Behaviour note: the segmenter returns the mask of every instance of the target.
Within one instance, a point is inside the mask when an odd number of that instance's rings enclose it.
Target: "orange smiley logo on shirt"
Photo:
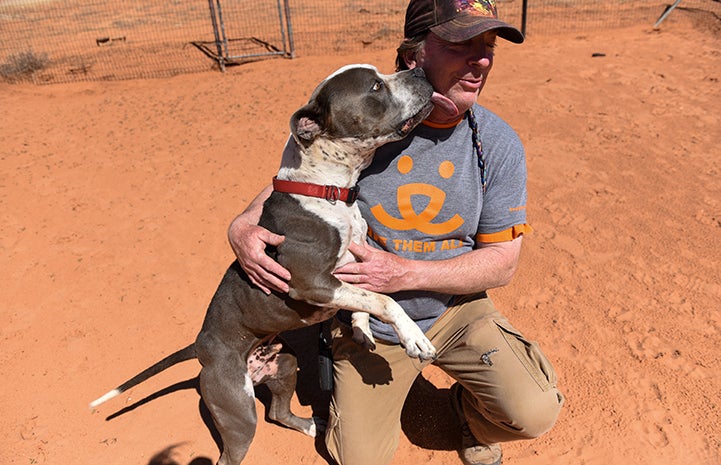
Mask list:
[[[389,214],[380,203],[370,208],[371,212],[380,223],[389,228],[400,231],[415,230],[431,235],[441,235],[450,233],[461,226],[465,221],[457,214],[444,222],[433,222],[441,211],[446,199],[446,193],[437,187],[429,184],[421,183],[410,183],[399,186],[396,195],[400,219]],[[397,166],[400,173],[405,174],[409,173],[413,167],[413,159],[405,154],[398,161]],[[439,165],[438,172],[442,178],[447,179],[453,175],[455,168],[451,161],[444,161]],[[416,212],[413,206],[412,196],[425,196],[428,200],[428,205],[420,212]]]

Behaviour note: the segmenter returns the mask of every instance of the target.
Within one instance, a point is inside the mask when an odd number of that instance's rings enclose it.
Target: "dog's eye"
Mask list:
[[[383,82],[381,81],[375,81],[372,87],[372,91],[376,92],[382,89],[383,87]]]

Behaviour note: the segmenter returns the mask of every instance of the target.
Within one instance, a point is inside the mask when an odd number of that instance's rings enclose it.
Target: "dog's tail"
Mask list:
[[[195,347],[195,342],[186,347],[177,351],[151,366],[129,380],[90,403],[88,407],[94,408],[110,399],[111,399],[146,380],[172,366],[181,362],[197,358]]]

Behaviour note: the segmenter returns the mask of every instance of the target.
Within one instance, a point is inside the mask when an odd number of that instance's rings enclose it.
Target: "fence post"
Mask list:
[[[665,10],[655,23],[653,27],[655,29],[659,27],[659,26],[674,9],[680,4],[681,0],[677,0],[672,4],[674,5],[667,5]]]
[[[208,0],[211,17],[216,47],[217,51],[218,61],[221,72],[225,72],[225,61],[223,52],[223,48],[222,48],[218,30],[218,22],[215,8],[214,4],[214,0]]]

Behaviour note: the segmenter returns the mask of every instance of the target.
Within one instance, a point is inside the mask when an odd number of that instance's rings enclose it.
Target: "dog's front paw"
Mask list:
[[[372,351],[376,349],[375,341],[371,331],[369,322],[370,314],[363,312],[353,312],[352,315],[351,322],[353,333],[352,337],[353,341],[365,348]]]
[[[365,348],[373,352],[376,348],[375,342],[372,334],[363,332],[363,329],[357,327],[353,327],[353,333],[352,337],[353,341]]]
[[[400,341],[408,356],[414,358],[418,358],[422,361],[429,360],[435,360],[437,357],[436,349],[430,341],[423,333],[418,326],[413,323],[403,328],[403,330],[399,329],[398,333]]]
[[[406,351],[407,355],[413,358],[417,358],[422,361],[434,360],[437,358],[436,349],[428,339],[424,338],[423,340],[419,340],[409,343],[402,343]]]

